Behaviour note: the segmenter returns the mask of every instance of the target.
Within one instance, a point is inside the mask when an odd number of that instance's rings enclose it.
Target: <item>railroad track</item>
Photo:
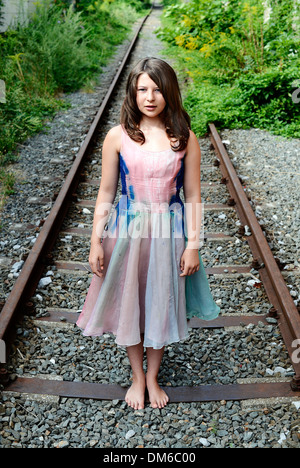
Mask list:
[[[237,232],[223,232],[211,231],[209,223],[204,233],[204,252],[206,243],[213,242],[216,247],[234,239],[248,246],[253,262],[233,264],[211,265],[206,267],[206,271],[210,278],[225,277],[237,278],[239,274],[252,279],[254,275],[257,283],[264,289],[270,304],[268,312],[263,314],[250,313],[224,313],[214,321],[206,322],[194,318],[188,323],[191,329],[235,329],[262,324],[266,327],[270,322],[279,326],[283,342],[290,358],[290,363],[293,368],[293,375],[290,380],[276,381],[269,379],[258,380],[248,383],[232,383],[228,384],[167,386],[166,390],[170,398],[170,402],[197,402],[227,400],[242,400],[277,397],[300,397],[300,365],[295,358],[295,349],[300,339],[300,316],[287,287],[277,262],[272,253],[247,197],[214,124],[210,124],[209,129],[213,154],[202,166],[202,172],[216,172],[215,179],[202,182],[202,192],[211,191],[204,204],[205,212],[222,213],[234,211],[236,217],[239,221],[233,228]],[[46,312],[39,317],[34,316],[35,303],[32,299],[41,278],[51,265],[63,274],[90,275],[87,261],[79,261],[76,257],[76,246],[61,257],[62,248],[58,238],[62,235],[69,236],[74,244],[88,242],[92,226],[72,227],[68,221],[69,217],[84,209],[92,213],[99,184],[95,168],[99,171],[99,166],[90,165],[91,156],[104,134],[102,128],[110,118],[107,113],[108,106],[112,104],[112,96],[118,96],[121,81],[125,79],[127,65],[141,30],[148,17],[145,17],[128,50],[103,101],[55,201],[50,213],[46,219],[34,245],[28,256],[9,296],[1,311],[0,318],[0,335],[1,343],[6,343],[7,361],[14,342],[16,323],[25,315],[30,315],[35,327],[57,326],[63,331],[74,327],[78,316],[77,312],[57,307],[48,308]],[[123,400],[127,389],[118,384],[96,383],[73,380],[57,380],[48,375],[48,379],[35,376],[19,376],[11,380],[6,366],[2,365],[0,375],[1,381],[6,387],[5,391],[23,394],[33,394],[52,395],[61,397]],[[228,203],[220,202],[216,195],[221,190],[227,194]]]

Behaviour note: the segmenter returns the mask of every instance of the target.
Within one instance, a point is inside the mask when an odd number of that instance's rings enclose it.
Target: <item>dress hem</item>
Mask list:
[[[220,311],[216,313],[205,317],[197,315],[197,312],[191,312],[187,314],[187,320],[189,320],[193,318],[199,318],[200,320],[209,321],[213,320],[219,317],[220,313]]]
[[[80,327],[76,322],[77,327],[83,331],[83,336],[96,337],[102,337],[104,334],[108,334],[112,336],[110,337],[115,337],[115,344],[122,348],[125,348],[137,345],[137,344],[141,343],[141,340],[135,343],[129,344],[123,344],[118,342],[117,340],[117,336],[114,332],[110,331],[104,331],[101,333],[85,333],[84,328]],[[189,334],[188,334],[183,337],[178,339],[179,340],[173,340],[169,342],[167,342],[161,345],[154,346],[148,345],[144,345],[143,343],[143,347],[146,348],[161,349],[166,346],[183,341],[189,338]]]

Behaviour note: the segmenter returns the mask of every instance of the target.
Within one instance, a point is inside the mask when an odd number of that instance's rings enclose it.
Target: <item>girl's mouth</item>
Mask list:
[[[156,106],[146,106],[144,107],[148,110],[155,110],[156,108]]]

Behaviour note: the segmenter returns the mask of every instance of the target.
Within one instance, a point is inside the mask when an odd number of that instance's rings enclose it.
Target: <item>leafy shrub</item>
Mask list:
[[[0,102],[0,166],[6,165],[16,160],[17,156],[15,152],[17,145],[30,135],[43,129],[45,118],[54,115],[58,109],[69,106],[60,98],[62,92],[70,92],[83,87],[93,85],[93,81],[113,51],[114,45],[120,43],[125,37],[134,21],[138,18],[146,3],[139,0],[77,0],[75,4],[68,0],[45,0],[36,3],[36,10],[26,27],[20,21],[11,29],[0,35],[0,79],[4,80],[6,89],[6,103]],[[6,169],[1,169],[0,186],[0,205],[3,194],[10,194],[13,179]]]
[[[69,0],[58,0],[54,3],[48,0],[36,4],[36,10],[26,27],[17,22],[15,29],[10,29],[0,36],[0,79],[4,80],[6,85],[6,104],[0,104],[0,165],[14,160],[13,153],[17,143],[22,141],[29,135],[42,129],[45,117],[53,115],[58,109],[67,105],[58,97],[63,92],[69,92],[80,88],[91,81],[112,52],[114,44],[121,42],[129,30],[129,25],[139,17],[132,4],[143,4],[137,0],[109,0],[114,2],[113,8],[107,9],[108,0],[101,2],[89,0],[76,2],[82,6],[76,10]]]
[[[37,59],[39,63],[38,70],[41,79],[48,82],[52,89],[62,89],[65,91],[70,91],[83,84],[87,75],[95,70],[89,51],[89,34],[90,30],[81,22],[81,14],[73,11],[72,6],[63,12],[56,6],[47,6],[47,3],[42,3],[37,9],[32,18],[27,28],[20,28],[18,31],[18,39],[20,43],[24,44],[24,65],[28,71],[32,70]]]
[[[271,10],[266,10],[263,0],[233,0],[229,2],[217,0],[192,0],[188,3],[176,2],[165,9],[162,28],[157,33],[168,45],[169,54],[176,58],[179,69],[189,77],[185,103],[192,117],[194,127],[201,135],[206,132],[208,121],[215,120],[220,126],[233,127],[256,126],[269,129],[286,136],[299,136],[299,131],[295,123],[300,121],[300,105],[292,101],[293,84],[299,77],[299,57],[300,45],[299,4],[291,0],[284,1],[270,0]]]

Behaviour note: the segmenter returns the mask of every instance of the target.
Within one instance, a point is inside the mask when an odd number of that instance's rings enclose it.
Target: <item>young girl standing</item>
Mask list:
[[[165,61],[154,58],[147,58],[140,61],[131,72],[128,79],[125,98],[121,112],[121,124],[108,132],[103,145],[101,182],[95,209],[89,261],[94,274],[83,309],[77,323],[87,336],[99,336],[106,332],[114,333],[118,345],[126,347],[132,370],[133,382],[124,399],[134,409],[144,408],[145,392],[147,388],[151,407],[163,408],[169,399],[158,383],[157,378],[165,346],[188,338],[187,319],[195,316],[208,320],[216,318],[220,311],[213,300],[199,251],[199,242],[201,223],[200,164],[201,153],[197,138],[190,129],[190,118],[183,108],[177,78],[174,71]],[[122,194],[107,224],[117,190],[119,175],[121,176]],[[144,346],[147,358],[147,374],[143,369]],[[180,197],[181,186],[184,190],[185,204]]]

